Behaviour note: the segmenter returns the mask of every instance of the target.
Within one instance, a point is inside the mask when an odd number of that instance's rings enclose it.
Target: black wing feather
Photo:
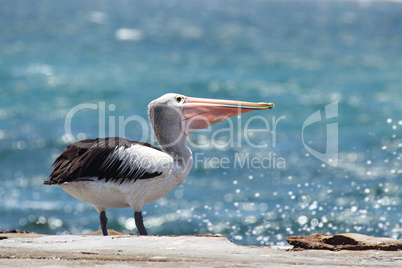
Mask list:
[[[132,167],[131,172],[121,172],[122,161],[117,159],[107,166],[103,166],[108,156],[114,152],[117,147],[123,147],[127,148],[135,144],[139,144],[145,146],[161,151],[160,149],[147,143],[131,141],[121,138],[100,138],[96,139],[90,139],[79,141],[69,145],[55,160],[53,170],[49,178],[44,184],[58,184],[75,181],[87,177],[96,177],[100,180],[113,181],[120,181],[120,183],[126,180],[135,181],[139,179],[148,179],[153,178],[162,174],[161,172],[147,172],[146,168],[138,167]]]

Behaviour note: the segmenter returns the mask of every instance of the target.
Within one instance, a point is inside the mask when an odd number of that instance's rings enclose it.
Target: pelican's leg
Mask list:
[[[143,223],[143,219],[141,211],[137,212],[134,212],[134,215],[136,226],[141,236],[142,235],[147,235],[147,232]]]
[[[107,225],[107,223],[108,219],[107,219],[105,211],[102,211],[100,214],[100,220],[102,232],[104,236],[108,236]]]

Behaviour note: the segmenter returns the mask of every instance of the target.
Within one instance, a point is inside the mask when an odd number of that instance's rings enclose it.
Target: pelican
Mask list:
[[[205,128],[222,121],[230,117],[254,110],[270,109],[274,107],[274,103],[258,103],[211,99],[190,97],[173,93],[168,93],[151,102],[148,107],[149,118],[153,132],[162,150],[156,147],[146,143],[111,137],[107,138],[87,139],[70,144],[56,159],[53,165],[54,167],[45,185],[58,185],[75,198],[93,205],[100,215],[100,223],[102,232],[104,236],[108,235],[107,226],[106,208],[116,208],[131,207],[134,212],[135,224],[140,235],[148,235],[143,223],[142,210],[143,206],[164,196],[185,180],[192,167],[192,153],[186,144],[186,137],[195,130]]]

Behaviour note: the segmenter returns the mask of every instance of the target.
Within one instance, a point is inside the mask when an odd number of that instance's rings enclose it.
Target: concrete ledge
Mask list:
[[[107,265],[115,267],[135,266],[170,267],[184,266],[189,267],[223,267],[243,266],[252,267],[290,267],[306,265],[310,266],[341,267],[402,267],[402,251],[391,252],[387,251],[325,251],[321,250],[307,251],[288,251],[292,248],[239,246],[220,236],[143,236],[119,235],[106,237],[89,235],[62,235],[14,234],[0,234],[0,267],[33,266],[82,266]]]

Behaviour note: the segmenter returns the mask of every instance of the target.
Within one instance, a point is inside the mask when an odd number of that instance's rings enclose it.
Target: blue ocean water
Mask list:
[[[134,140],[155,141],[148,128],[135,115],[147,121],[147,106],[150,101],[168,92],[175,92],[190,96],[239,100],[275,102],[274,110],[253,112],[213,126],[210,131],[195,131],[188,140],[195,158],[193,169],[185,181],[164,198],[144,206],[144,220],[150,234],[222,234],[237,243],[251,245],[286,245],[285,237],[296,234],[357,232],[370,235],[401,238],[402,224],[402,164],[402,3],[381,1],[282,1],[242,0],[202,1],[189,0],[149,1],[18,1],[0,1],[0,230],[17,228],[47,234],[81,234],[99,229],[99,216],[92,206],[75,199],[58,187],[41,184],[50,173],[54,159],[68,145],[71,138],[92,138],[118,135]],[[136,232],[132,209],[108,209],[109,227],[124,232]],[[336,143],[338,164],[322,161],[306,148],[324,154],[328,143]],[[71,117],[71,133],[66,133],[66,116],[78,105],[85,105]],[[321,115],[321,120],[303,128],[303,124],[312,114]],[[337,107],[334,117],[326,119],[325,106]],[[338,127],[338,137],[326,132],[330,124]],[[247,129],[261,129],[250,134],[243,133]]]

